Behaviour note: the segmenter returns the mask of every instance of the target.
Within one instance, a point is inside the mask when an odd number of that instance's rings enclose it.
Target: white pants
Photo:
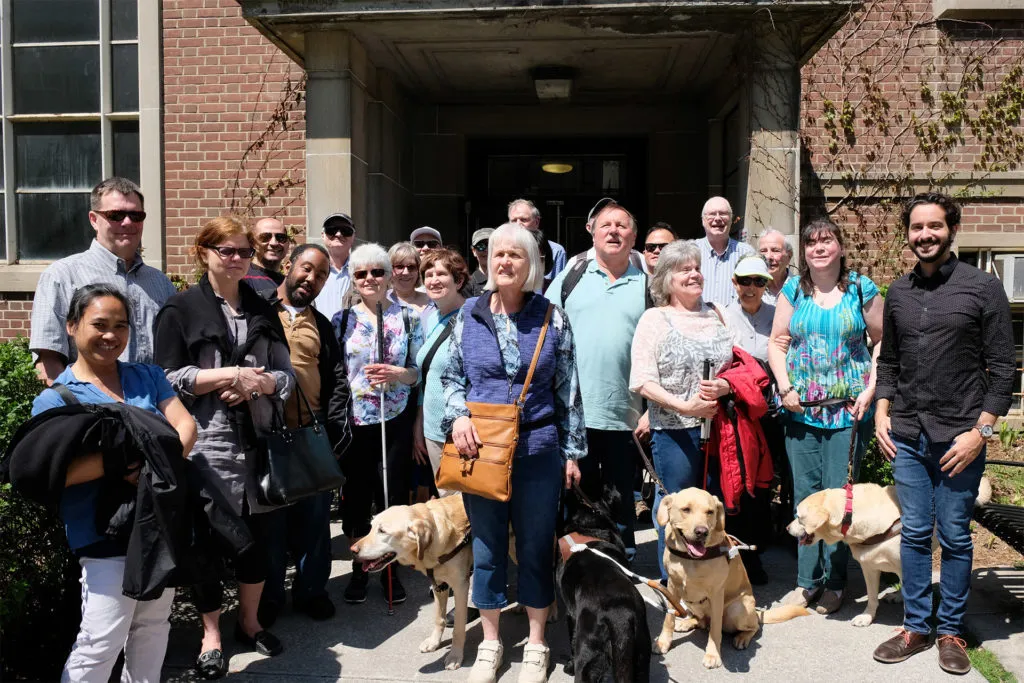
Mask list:
[[[126,653],[121,683],[159,683],[170,628],[169,617],[175,591],[167,589],[160,598],[150,601],[137,601],[122,595],[122,582],[125,565],[125,557],[79,559],[82,570],[82,620],[78,636],[64,667],[61,682],[107,683],[121,650]]]

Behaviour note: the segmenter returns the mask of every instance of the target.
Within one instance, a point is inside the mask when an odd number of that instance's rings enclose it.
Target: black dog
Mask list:
[[[578,682],[594,682],[610,679],[616,683],[645,682],[649,680],[651,656],[651,637],[646,617],[645,603],[630,579],[609,560],[590,551],[579,551],[572,554],[558,566],[556,577],[566,609],[566,617],[572,657],[563,670]],[[593,539],[586,542],[587,547],[597,549],[623,566],[627,566],[624,546],[613,521],[613,512],[621,500],[617,492],[606,488],[602,500],[588,503],[579,498],[575,491],[566,495],[566,521],[559,537],[573,533]]]

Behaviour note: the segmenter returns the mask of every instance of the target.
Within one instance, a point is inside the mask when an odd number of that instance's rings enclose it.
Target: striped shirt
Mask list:
[[[167,299],[176,293],[175,287],[162,272],[143,263],[141,256],[137,254],[130,267],[120,258],[93,240],[88,250],[59,260],[51,264],[40,276],[33,302],[31,317],[30,348],[34,353],[43,350],[57,352],[66,358],[69,365],[78,356],[66,331],[66,319],[71,298],[76,289],[89,284],[106,283],[118,285],[130,301],[131,336],[127,346],[119,358],[123,362],[151,364],[153,356],[153,327],[156,315]]]
[[[724,254],[720,255],[713,249],[708,239],[704,237],[696,241],[701,251],[701,272],[704,278],[703,301],[717,304],[724,308],[736,300],[736,290],[731,280],[737,263],[742,257],[757,253],[750,245],[730,238]]]
[[[330,321],[334,316],[345,307],[345,298],[350,289],[352,281],[350,269],[350,260],[346,261],[340,269],[331,264],[328,278],[319,294],[314,301],[314,307]]]

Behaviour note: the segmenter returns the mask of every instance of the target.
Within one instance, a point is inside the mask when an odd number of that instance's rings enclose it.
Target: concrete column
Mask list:
[[[350,56],[353,39],[344,31],[309,31],[305,37],[306,45],[305,62],[307,74],[306,109],[306,167],[307,235],[314,240],[319,237],[324,217],[338,211],[350,213],[359,231],[365,220],[365,199],[359,195],[357,176],[365,176],[365,162],[353,154],[353,136],[355,129],[353,115],[353,91],[361,86],[353,81]]]
[[[752,66],[748,89],[750,112],[750,151],[745,204],[745,229],[748,236],[754,238],[769,226],[787,235],[795,247],[799,225],[799,190],[800,158],[798,133],[800,94],[800,72],[796,54],[797,37],[784,26],[767,24],[754,29],[750,53]]]

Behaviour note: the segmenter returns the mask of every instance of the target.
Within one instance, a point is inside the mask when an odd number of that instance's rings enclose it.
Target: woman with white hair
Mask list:
[[[670,492],[704,484],[704,455],[700,445],[700,420],[713,418],[717,410],[717,399],[730,391],[729,383],[722,379],[702,380],[703,361],[710,360],[716,375],[732,360],[732,336],[714,305],[703,300],[704,279],[701,273],[701,250],[693,240],[672,242],[663,249],[650,281],[650,292],[656,307],[646,311],[638,322],[632,344],[629,389],[648,399],[654,467]],[[664,529],[655,522],[658,535],[658,560],[663,582],[667,580],[663,559],[665,548]],[[661,504],[661,493],[656,491],[654,510]]]
[[[474,569],[472,601],[480,610],[483,635],[469,679],[473,683],[494,682],[504,653],[499,637],[499,616],[508,601],[506,590],[509,522],[515,532],[518,573],[518,602],[526,608],[529,622],[529,635],[518,680],[522,683],[546,681],[550,652],[546,644],[544,630],[549,607],[554,600],[553,546],[560,488],[580,479],[576,459],[586,454],[585,428],[571,330],[566,315],[537,292],[545,277],[536,240],[529,231],[515,224],[504,224],[491,235],[489,245],[489,277],[484,295],[469,299],[457,315],[451,336],[450,355],[440,378],[446,403],[441,431],[449,433],[460,453],[474,455],[482,443],[469,416],[466,402],[511,403],[521,392],[549,307],[553,307],[549,325],[521,414],[520,433],[512,470],[511,499],[504,503],[469,494],[463,496],[471,522]]]
[[[419,382],[419,372],[414,359],[424,339],[418,316],[413,316],[407,333],[400,304],[386,298],[392,270],[388,253],[377,243],[368,243],[353,250],[349,260],[355,304],[335,314],[332,324],[343,352],[352,395],[353,439],[344,467],[347,480],[342,489],[345,501],[343,523],[344,532],[353,544],[369,532],[373,503],[379,511],[391,505],[408,503],[411,450],[412,414],[405,410],[413,386]],[[368,578],[360,563],[353,563],[352,575],[343,595],[347,603],[362,603],[366,597]],[[381,574],[385,599],[388,595],[387,576],[392,576],[391,595],[393,602],[403,602],[406,596],[395,568]],[[381,386],[383,393],[389,501],[384,500],[381,442]],[[384,356],[379,358],[377,304],[383,307]]]

